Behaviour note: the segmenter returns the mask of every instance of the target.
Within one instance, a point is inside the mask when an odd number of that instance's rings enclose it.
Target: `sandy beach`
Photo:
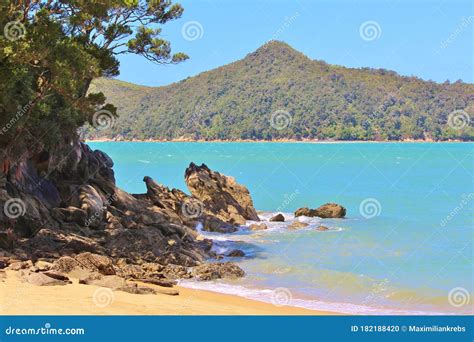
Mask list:
[[[131,294],[119,291],[113,291],[95,286],[78,284],[78,279],[71,279],[74,283],[63,286],[37,286],[21,282],[16,271],[6,271],[6,278],[0,281],[0,315],[334,315],[334,313],[308,310],[294,307],[278,307],[271,304],[247,299],[241,297],[179,287],[175,287],[179,292],[179,296],[172,296],[163,294],[149,295],[141,295]],[[157,288],[157,286],[146,284],[146,286]]]

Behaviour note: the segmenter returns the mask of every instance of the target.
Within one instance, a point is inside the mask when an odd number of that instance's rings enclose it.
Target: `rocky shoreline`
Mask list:
[[[156,183],[150,176],[143,177],[148,192],[141,194],[130,194],[116,187],[112,160],[103,152],[90,149],[88,145],[75,141],[67,153],[61,151],[50,154],[46,152],[11,164],[5,158],[0,174],[0,201],[4,210],[0,214],[0,269],[18,270],[22,281],[41,286],[69,284],[69,276],[77,277],[81,284],[101,286],[136,294],[156,293],[158,291],[136,283],[159,285],[163,294],[178,295],[178,290],[172,290],[178,279],[192,279],[203,281],[225,278],[239,278],[245,275],[244,271],[235,263],[219,261],[226,256],[243,257],[242,251],[236,250],[227,255],[219,255],[212,250],[213,241],[200,236],[198,230],[225,233],[232,233],[249,220],[260,221],[247,188],[230,177],[209,169],[205,164],[199,166],[191,163],[183,175],[191,195]],[[329,204],[317,209],[301,208],[294,215],[345,217],[345,209],[335,204]],[[265,223],[255,223],[254,229],[266,229]],[[273,220],[280,220],[284,217],[279,214]]]

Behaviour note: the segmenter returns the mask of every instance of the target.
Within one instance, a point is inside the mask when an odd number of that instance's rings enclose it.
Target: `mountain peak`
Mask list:
[[[277,40],[270,40],[260,47],[254,52],[249,54],[248,57],[260,58],[259,57],[275,59],[275,58],[280,59],[289,60],[303,58],[309,60],[304,54],[298,51],[285,42]]]

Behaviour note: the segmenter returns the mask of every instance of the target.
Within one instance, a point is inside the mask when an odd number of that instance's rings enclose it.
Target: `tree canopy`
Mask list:
[[[116,116],[116,108],[107,102],[102,92],[90,92],[89,87],[93,78],[118,76],[119,72],[118,54],[139,54],[152,62],[161,64],[178,63],[188,58],[184,53],[172,53],[170,43],[160,36],[162,25],[181,16],[184,8],[167,0],[102,0],[98,1],[78,0],[17,0],[0,5],[0,28],[4,31],[0,41],[0,144],[3,150],[18,149],[23,152],[33,145],[39,149],[73,137],[78,128],[88,121],[95,126],[105,125]]]

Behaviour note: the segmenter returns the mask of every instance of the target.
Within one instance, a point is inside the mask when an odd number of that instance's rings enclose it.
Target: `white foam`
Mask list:
[[[375,307],[346,303],[330,302],[326,302],[318,300],[292,298],[287,306],[304,308],[312,310],[339,313],[361,315],[445,315],[450,313],[401,310]],[[267,303],[272,303],[272,298],[273,290],[269,289],[255,289],[249,288],[239,285],[233,285],[215,281],[205,282],[201,282],[186,280],[181,280],[178,285],[184,287],[202,290],[206,290],[214,292],[238,296]]]

